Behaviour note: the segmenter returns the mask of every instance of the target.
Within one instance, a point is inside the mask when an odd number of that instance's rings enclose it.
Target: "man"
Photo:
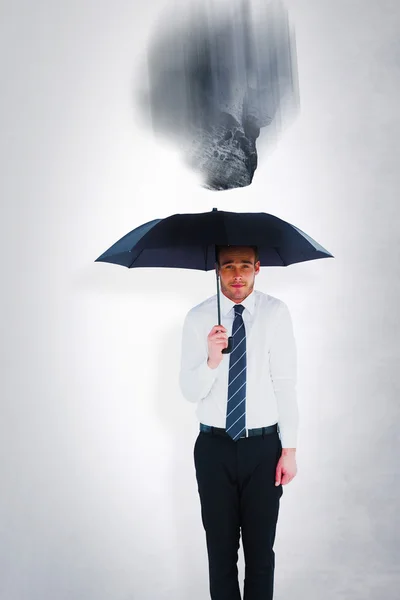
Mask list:
[[[288,309],[282,301],[254,289],[255,277],[260,271],[257,247],[224,246],[217,249],[217,264],[221,285],[221,325],[214,325],[217,308],[215,295],[188,311],[183,329],[180,387],[186,399],[197,404],[197,415],[200,421],[200,432],[195,444],[194,457],[203,525],[205,530],[209,564],[210,591],[212,600],[241,600],[237,566],[240,532],[242,537],[245,566],[244,600],[272,600],[275,557],[273,548],[282,487],[294,478],[297,472],[295,455],[297,442],[298,412],[295,388],[296,378],[296,349],[291,319]],[[234,335],[232,354],[222,354],[230,334]]]

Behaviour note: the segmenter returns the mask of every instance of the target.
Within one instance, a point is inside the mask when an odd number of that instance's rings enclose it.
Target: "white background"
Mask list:
[[[291,0],[286,3],[296,30],[302,114],[282,138],[271,157],[260,155],[254,182],[249,188],[221,193],[203,191],[171,147],[152,138],[135,113],[132,99],[138,65],[144,56],[148,34],[162,3],[111,0],[58,2],[10,0],[1,4],[1,313],[2,317],[1,392],[0,597],[4,600],[201,600],[208,597],[207,557],[192,456],[197,427],[193,406],[185,402],[178,389],[181,326],[187,310],[215,292],[214,273],[165,270],[130,270],[93,261],[117,239],[143,222],[178,212],[200,212],[212,209],[266,211],[296,224],[334,254],[332,259],[281,269],[264,269],[257,279],[257,287],[286,301],[292,313],[299,354],[298,397],[301,415],[297,478],[284,489],[276,545],[276,599],[395,599],[399,584],[398,452],[399,448],[398,368],[399,354],[399,122],[400,5],[397,1]]]

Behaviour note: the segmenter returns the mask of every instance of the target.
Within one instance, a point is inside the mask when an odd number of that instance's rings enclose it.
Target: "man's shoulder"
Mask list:
[[[214,313],[217,309],[217,296],[216,294],[204,300],[190,309],[187,314],[187,317],[200,317],[203,315],[208,315],[214,311]]]
[[[259,290],[254,290],[256,302],[261,309],[269,310],[287,308],[287,306],[285,302],[279,298],[261,291]]]

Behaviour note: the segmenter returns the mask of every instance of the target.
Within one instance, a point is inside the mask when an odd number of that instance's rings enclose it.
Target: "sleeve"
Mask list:
[[[278,423],[281,441],[283,448],[296,448],[299,419],[299,414],[296,394],[297,372],[297,351],[293,329],[292,320],[287,306],[282,302],[278,315],[278,321],[273,336],[270,349],[270,372],[278,408]]]
[[[210,391],[217,377],[220,366],[212,370],[207,364],[208,356],[207,339],[200,334],[198,325],[193,312],[189,311],[184,322],[182,336],[181,361],[179,380],[180,388],[186,400],[195,403],[200,401],[206,397]]]

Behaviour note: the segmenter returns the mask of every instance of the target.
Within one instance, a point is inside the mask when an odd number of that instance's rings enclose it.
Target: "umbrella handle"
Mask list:
[[[233,337],[231,336],[229,337],[228,338],[228,346],[221,351],[223,355],[224,354],[228,354],[232,352],[233,348]]]

